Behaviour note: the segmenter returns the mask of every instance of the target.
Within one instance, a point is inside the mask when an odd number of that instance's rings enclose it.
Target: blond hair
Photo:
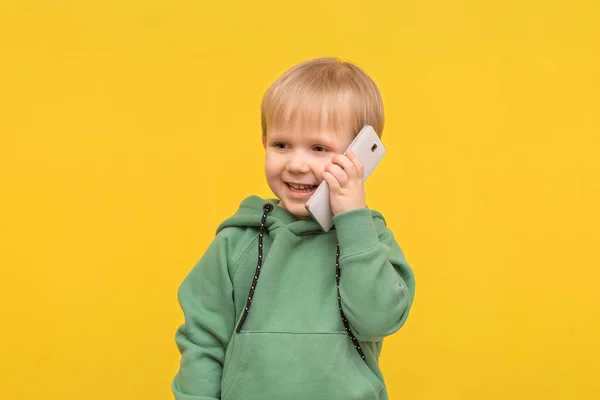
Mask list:
[[[261,109],[262,131],[263,139],[266,139],[267,132],[295,122],[300,123],[319,124],[325,120],[335,128],[341,124],[351,122],[355,136],[364,125],[371,125],[380,137],[382,135],[384,124],[384,110],[381,95],[375,82],[359,67],[349,62],[327,57],[308,60],[294,66],[281,75],[266,91],[263,97]]]

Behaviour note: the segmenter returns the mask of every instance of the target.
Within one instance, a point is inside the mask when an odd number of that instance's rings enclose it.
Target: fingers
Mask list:
[[[357,172],[352,161],[347,157],[343,155],[336,155],[331,159],[331,163],[336,166],[343,170],[349,179],[357,178]]]
[[[339,165],[335,164],[330,164],[326,166],[325,170],[335,177],[341,187],[345,187],[349,181],[349,177],[347,174]]]
[[[337,179],[330,172],[326,171],[325,171],[323,175],[323,178],[327,183],[331,192],[336,192],[337,190],[338,192],[341,187]]]
[[[331,162],[325,168],[325,172],[327,173],[336,180],[337,186],[342,187],[346,187],[350,180],[354,180],[355,179],[363,181],[364,173],[364,168],[358,157],[352,151],[348,151],[346,155],[336,155],[332,157]]]
[[[363,165],[358,157],[354,152],[348,151],[346,155],[336,155],[331,159],[331,163],[340,167],[346,174],[350,180],[358,178],[363,179],[364,175],[364,169]],[[341,181],[342,185],[345,184]]]
[[[361,179],[361,180],[364,179],[364,167],[362,163],[358,157],[355,153],[349,150],[348,150],[346,154],[347,158],[352,162],[356,171],[357,177]]]

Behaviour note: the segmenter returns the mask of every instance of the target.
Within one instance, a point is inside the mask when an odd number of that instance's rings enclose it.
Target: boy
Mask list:
[[[288,70],[265,92],[262,105],[262,141],[266,152],[265,165],[266,180],[277,199],[264,200],[256,196],[245,198],[237,212],[218,227],[216,238],[179,288],[179,300],[186,320],[176,333],[176,342],[181,353],[181,365],[171,387],[177,400],[263,400],[268,399],[379,400],[389,398],[378,363],[383,338],[397,331],[405,323],[414,295],[414,276],[391,232],[387,227],[382,215],[366,207],[362,165],[354,154],[342,155],[360,129],[368,123],[381,135],[384,121],[382,100],[375,83],[356,65],[334,59],[324,58],[304,62]],[[303,206],[323,179],[329,184],[334,227],[325,234]]]

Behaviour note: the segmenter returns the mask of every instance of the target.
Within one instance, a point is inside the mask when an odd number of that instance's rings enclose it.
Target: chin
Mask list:
[[[280,202],[280,206],[296,217],[300,219],[307,219],[311,218],[309,213],[308,212],[305,207],[305,203],[299,204],[292,204],[290,205],[285,202],[281,203]]]
[[[299,219],[310,219],[311,217],[309,213],[304,209],[300,212],[296,212],[290,211],[290,212]]]

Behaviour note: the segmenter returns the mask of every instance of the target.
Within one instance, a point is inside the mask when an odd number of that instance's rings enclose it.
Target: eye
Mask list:
[[[327,152],[330,150],[322,146],[314,146],[313,149],[317,152]]]
[[[273,143],[273,147],[280,149],[286,149],[288,147],[287,144],[279,142],[275,142],[277,143]]]

